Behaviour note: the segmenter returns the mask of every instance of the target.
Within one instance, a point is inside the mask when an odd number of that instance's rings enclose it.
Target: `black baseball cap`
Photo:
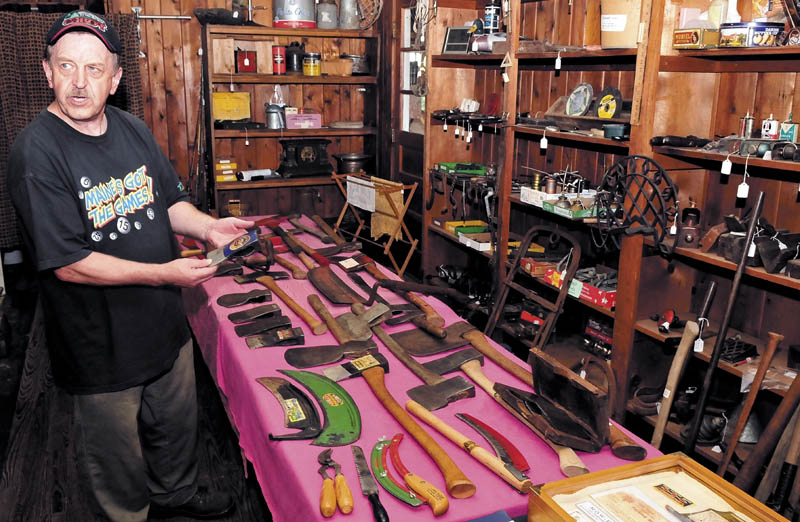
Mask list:
[[[84,31],[92,33],[100,39],[111,53],[119,54],[122,48],[119,36],[115,28],[102,17],[94,13],[84,10],[76,10],[63,15],[56,20],[51,27],[46,37],[46,45],[53,45],[65,34],[72,31]]]

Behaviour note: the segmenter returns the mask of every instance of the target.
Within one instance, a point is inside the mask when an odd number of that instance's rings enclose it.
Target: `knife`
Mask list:
[[[364,455],[362,448],[356,445],[351,446],[363,495],[367,496],[372,506],[374,520],[377,522],[389,522],[389,518],[387,513],[379,498],[377,484],[371,473]]]

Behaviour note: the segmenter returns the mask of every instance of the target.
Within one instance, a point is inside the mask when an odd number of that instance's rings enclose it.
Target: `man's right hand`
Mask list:
[[[183,287],[194,287],[208,280],[214,276],[216,272],[216,266],[209,266],[212,260],[206,259],[186,258],[184,259],[177,259],[163,265],[165,282]]]

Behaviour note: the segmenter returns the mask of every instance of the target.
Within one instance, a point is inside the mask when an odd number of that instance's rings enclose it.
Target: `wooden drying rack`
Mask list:
[[[392,185],[380,183],[381,177],[377,183],[362,171],[358,173],[336,174],[331,175],[344,197],[345,203],[334,226],[334,230],[339,233],[344,233],[383,248],[383,252],[390,260],[396,273],[402,276],[418,244],[418,239],[414,239],[404,222],[404,218],[418,185],[416,182],[410,185],[392,183]],[[361,231],[368,227],[354,205],[348,203],[347,190],[342,181],[346,184],[348,176],[374,185],[376,201],[380,198],[385,198],[396,219],[396,225],[389,235],[389,239],[382,243],[376,241],[368,240],[359,237]],[[401,265],[397,263],[390,249],[395,240],[399,232],[401,241],[407,242],[411,247]],[[349,207],[359,225],[355,233],[340,228],[341,223]],[[400,209],[391,196],[398,192],[405,195],[404,190],[409,192],[400,200],[404,202]],[[404,233],[408,240],[402,240]]]

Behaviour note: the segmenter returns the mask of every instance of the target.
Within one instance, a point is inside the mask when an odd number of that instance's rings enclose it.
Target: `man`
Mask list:
[[[67,13],[56,21],[47,35],[43,69],[56,99],[19,134],[10,153],[8,180],[12,200],[22,220],[26,244],[38,270],[54,378],[73,397],[79,434],[78,449],[94,495],[106,515],[114,521],[142,521],[149,517],[185,516],[216,519],[234,507],[229,494],[205,491],[197,486],[197,410],[191,338],[185,319],[179,287],[192,287],[214,276],[208,260],[180,259],[174,233],[193,236],[217,248],[238,236],[253,223],[235,218],[217,220],[198,211],[189,203],[176,174],[144,123],[126,112],[106,105],[107,97],[116,91],[123,73],[119,65],[120,40],[116,30],[101,17],[84,10]]]

